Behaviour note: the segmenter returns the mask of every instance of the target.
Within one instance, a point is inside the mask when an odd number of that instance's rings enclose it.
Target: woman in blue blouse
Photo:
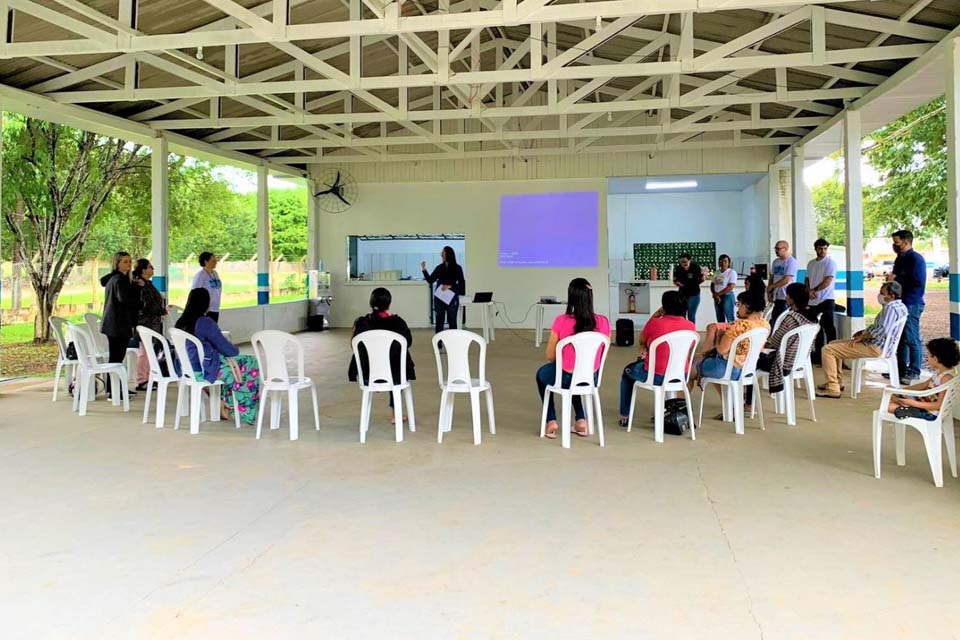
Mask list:
[[[238,348],[226,339],[216,323],[207,315],[210,305],[210,294],[207,289],[197,288],[190,291],[184,309],[175,326],[200,339],[204,352],[204,361],[200,363],[195,347],[189,342],[187,348],[191,366],[197,379],[202,378],[208,382],[223,380],[221,400],[221,416],[225,419],[232,419],[233,398],[236,397],[238,410],[242,421],[251,425],[256,420],[259,397],[260,372],[255,357],[248,355],[241,355]]]

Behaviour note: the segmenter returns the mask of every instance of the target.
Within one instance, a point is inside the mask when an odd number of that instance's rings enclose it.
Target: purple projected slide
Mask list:
[[[500,196],[500,215],[499,267],[598,267],[599,193],[594,191]]]

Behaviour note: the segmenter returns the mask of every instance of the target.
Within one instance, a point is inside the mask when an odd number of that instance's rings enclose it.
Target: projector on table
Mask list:
[[[558,300],[556,296],[541,296],[539,300],[539,304],[558,304]]]

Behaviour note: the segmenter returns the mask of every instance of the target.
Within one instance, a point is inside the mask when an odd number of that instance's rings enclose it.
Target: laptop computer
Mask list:
[[[492,301],[493,292],[475,292],[472,298],[472,303],[487,303]]]

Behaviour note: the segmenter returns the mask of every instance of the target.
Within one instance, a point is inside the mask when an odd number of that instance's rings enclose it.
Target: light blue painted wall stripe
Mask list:
[[[154,276],[152,281],[156,289],[161,293],[167,293],[167,276]]]
[[[257,285],[260,287],[269,286],[270,282],[270,273],[257,273]]]
[[[849,272],[838,272],[838,279],[841,278],[845,280],[848,289],[857,290],[864,290],[864,278],[863,271],[851,271]]]
[[[960,302],[960,273],[949,273],[949,300],[952,302]]]
[[[799,269],[798,272],[796,282],[803,283],[805,282],[806,274],[806,270],[804,269]]]

